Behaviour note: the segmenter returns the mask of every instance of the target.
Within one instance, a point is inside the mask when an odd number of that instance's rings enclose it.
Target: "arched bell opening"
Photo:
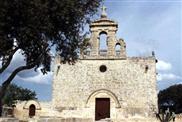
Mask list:
[[[88,44],[86,47],[85,52],[84,50],[84,55],[90,56],[91,52],[92,49],[91,44]]]
[[[116,56],[120,56],[121,54],[121,44],[120,43],[116,43],[115,48],[115,52]]]
[[[90,43],[87,47],[87,55],[90,55],[91,51],[92,47],[91,49],[91,45]]]
[[[107,34],[105,31],[103,31],[99,33],[99,39],[98,37],[99,41],[99,55],[104,55],[102,56],[107,55],[108,46],[107,41],[107,37],[108,39]]]

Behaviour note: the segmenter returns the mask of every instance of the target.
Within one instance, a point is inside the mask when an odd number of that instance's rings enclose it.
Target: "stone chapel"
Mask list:
[[[92,119],[98,120],[106,118],[113,118],[137,115],[150,116],[156,110],[157,106],[156,78],[156,60],[154,56],[147,57],[143,58],[139,57],[127,57],[126,52],[126,42],[122,39],[117,39],[116,34],[118,28],[118,24],[114,21],[108,18],[104,7],[100,18],[90,24],[91,36],[89,42],[88,50],[82,55],[75,65],[63,64],[56,63],[60,70],[56,71],[53,82],[53,101],[52,101],[54,108],[64,112],[65,110],[75,112],[81,117],[94,118]],[[99,49],[100,45],[100,35],[105,33],[106,37],[107,50],[103,50]],[[115,49],[117,45],[119,45],[119,49]]]
[[[147,57],[128,57],[126,53],[126,44],[124,39],[119,39],[115,36],[118,29],[118,23],[108,18],[104,6],[102,12],[102,13],[99,19],[95,21],[90,24],[90,30],[91,34],[88,47],[80,57],[78,61],[73,65],[65,64],[61,64],[59,56],[56,59],[55,63],[54,77],[52,85],[52,101],[48,103],[35,103],[35,107],[40,109],[37,109],[37,116],[53,116],[68,118],[86,118],[90,119],[94,121],[105,119],[110,119],[114,122],[122,122],[119,120],[140,117],[145,119],[137,122],[154,122],[153,120],[149,121],[149,117],[150,118],[154,117],[154,114],[157,110],[157,101],[156,78],[156,59],[154,55]],[[100,37],[102,34],[106,35],[105,44],[106,42],[107,49],[100,49],[101,41]],[[24,106],[28,113],[29,106],[32,104],[27,102]],[[50,115],[51,111],[55,111],[53,115]]]

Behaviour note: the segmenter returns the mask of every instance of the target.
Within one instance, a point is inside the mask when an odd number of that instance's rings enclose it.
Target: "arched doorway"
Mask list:
[[[29,108],[29,117],[31,117],[35,116],[36,108],[34,104],[31,104]]]
[[[110,98],[96,98],[96,99],[95,103],[96,101],[95,108],[95,119],[96,121],[99,120],[107,118],[110,118]]]
[[[91,112],[90,116],[93,116],[94,115],[96,121],[101,119],[110,118],[114,118],[116,115],[116,110],[121,107],[120,103],[116,95],[111,91],[107,89],[99,89],[95,91],[92,91],[88,98],[87,97],[86,106],[87,108],[91,108]]]

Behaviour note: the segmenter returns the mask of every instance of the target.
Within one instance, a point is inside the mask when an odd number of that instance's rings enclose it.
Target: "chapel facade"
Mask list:
[[[116,34],[118,28],[118,24],[114,21],[108,18],[104,7],[100,19],[93,22],[90,25],[91,36],[86,50],[84,51],[75,65],[64,64],[60,64],[60,59],[57,61],[53,83],[53,106],[58,110],[63,112],[65,116],[71,116],[87,118],[91,118],[94,120],[98,120],[106,118],[116,119],[119,118],[125,118],[125,117],[138,115],[145,116],[151,116],[157,109],[157,103],[156,80],[156,60],[154,55],[147,57],[127,57],[126,52],[126,42],[122,39],[117,39]],[[106,34],[106,42],[107,50],[100,49],[101,39],[102,34]]]

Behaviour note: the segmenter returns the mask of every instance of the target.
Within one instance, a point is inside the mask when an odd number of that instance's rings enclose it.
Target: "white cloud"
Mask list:
[[[53,76],[53,72],[48,72],[48,73],[44,75],[41,73],[33,71],[31,72],[23,71],[25,72],[22,72],[16,75],[17,76],[13,79],[13,83],[14,81],[17,82],[15,81],[24,82],[30,82],[40,84],[51,84]],[[7,72],[3,74],[0,74],[0,83],[1,83],[8,78],[11,73],[9,72]],[[27,75],[24,75],[25,74]]]
[[[177,83],[180,84],[182,84],[182,82]]]
[[[158,63],[156,65],[157,70],[160,71],[168,71],[172,69],[172,65],[170,63],[160,60],[158,60]]]
[[[169,81],[182,80],[182,77],[180,76],[174,75],[176,74],[168,73],[159,73],[157,76],[157,80],[160,81]]]
[[[164,81],[166,82],[162,81],[158,81],[158,90],[162,90],[167,88],[171,86],[176,84],[180,84],[180,81]],[[182,83],[182,82],[181,81],[181,83]]]
[[[25,58],[21,53],[23,52],[20,50],[18,50],[14,55],[12,60],[11,63],[6,70],[6,71],[12,73],[10,72],[14,71],[17,67],[22,66],[26,64],[25,59]]]
[[[43,84],[50,84],[51,80],[52,82],[53,73],[51,72],[46,73],[48,74],[43,75],[41,71],[41,68],[38,68],[36,72],[32,69],[33,70],[28,70],[20,73],[18,74],[18,78],[22,80],[27,82],[31,82]]]
[[[52,72],[48,72],[48,73],[44,75],[41,73],[39,73],[39,74],[32,77],[21,77],[18,75],[17,77],[18,79],[23,81],[26,82],[32,82],[40,84],[50,84],[52,80],[53,73]]]
[[[158,73],[157,77],[158,85],[158,89],[161,90],[165,89],[170,86],[172,85],[179,84],[181,82],[182,84],[181,79],[182,81],[182,76],[176,75],[176,74],[172,72],[172,67],[173,67],[171,63],[161,60],[158,60],[158,64],[157,62],[156,67],[159,73]]]
[[[52,80],[53,73],[51,72],[46,73],[48,74],[43,75],[40,69],[42,68],[38,68],[36,72],[35,73],[34,69],[26,70],[19,73],[18,72],[17,76],[12,80],[15,81],[30,82],[42,84],[50,84]],[[21,50],[18,50],[13,57],[13,59],[10,65],[1,75],[0,73],[0,83],[1,83],[8,78],[11,74],[17,67],[26,65],[25,58],[21,53],[22,53]]]

